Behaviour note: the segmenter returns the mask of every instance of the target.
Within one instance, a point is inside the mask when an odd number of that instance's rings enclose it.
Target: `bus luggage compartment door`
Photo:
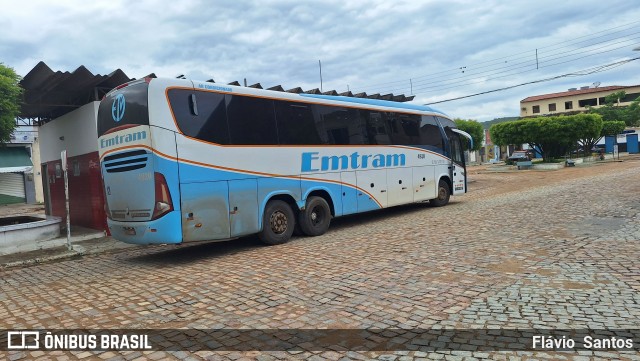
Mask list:
[[[436,184],[434,180],[435,170],[435,166],[423,166],[419,167],[413,167],[413,173],[414,201],[416,202],[425,201],[431,199],[436,198],[437,194]]]
[[[357,185],[359,189],[357,202],[358,212],[373,210],[386,207],[387,205],[387,193],[388,189],[387,184],[387,169],[379,169],[377,170],[356,171],[356,175]]]
[[[233,237],[251,234],[259,232],[259,218],[257,194],[257,179],[246,179],[242,180],[232,180],[228,182],[229,188],[229,207],[231,236]]]
[[[413,191],[413,173],[412,168],[406,167],[408,168],[393,168],[387,170],[388,194],[388,206],[412,203],[414,198]]]
[[[183,242],[193,241],[223,239],[230,238],[229,208],[228,195],[229,189],[227,181],[187,183],[181,184],[182,204]]]

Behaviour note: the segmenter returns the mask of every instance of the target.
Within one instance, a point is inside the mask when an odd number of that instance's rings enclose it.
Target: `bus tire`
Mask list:
[[[258,235],[259,239],[264,243],[270,245],[274,245],[283,244],[289,241],[293,233],[296,221],[295,219],[295,215],[289,204],[281,200],[271,200],[266,205],[263,217],[263,229]]]
[[[308,236],[318,236],[324,234],[329,227],[331,220],[331,210],[326,200],[322,197],[312,196],[307,199],[306,205],[304,211],[301,211],[298,219],[300,227],[303,233]]]
[[[429,200],[429,204],[432,206],[437,207],[445,206],[449,202],[450,196],[450,189],[448,184],[445,180],[441,179],[439,182],[438,189],[437,198]]]

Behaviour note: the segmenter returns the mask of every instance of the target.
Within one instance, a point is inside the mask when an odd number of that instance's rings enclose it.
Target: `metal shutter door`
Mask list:
[[[0,194],[12,196],[20,198],[25,198],[24,177],[24,173],[0,173]]]

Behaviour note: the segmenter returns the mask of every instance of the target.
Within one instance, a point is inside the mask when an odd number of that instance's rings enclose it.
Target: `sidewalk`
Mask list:
[[[17,253],[6,255],[0,255],[0,270],[12,267],[16,267],[25,266],[75,257],[79,257],[84,255],[95,254],[135,247],[137,246],[118,241],[111,237],[103,235],[92,230],[88,233],[82,230],[77,230],[71,238],[72,251],[65,246],[50,248],[33,251]]]
[[[72,226],[70,239],[73,250],[69,250],[66,245],[66,233],[62,231],[59,237],[52,240],[42,241],[43,249],[4,255],[0,255],[0,269],[23,266],[80,256],[90,254],[94,254],[133,247],[136,245],[131,245],[118,241],[111,237],[105,236],[103,232],[78,226]],[[44,218],[44,205],[16,204],[0,206],[0,217],[15,216],[31,216]],[[63,246],[46,248],[46,243],[53,244],[63,244]]]

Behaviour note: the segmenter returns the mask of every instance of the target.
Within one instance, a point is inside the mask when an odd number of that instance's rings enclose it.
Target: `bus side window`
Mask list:
[[[341,145],[360,144],[365,144],[365,139],[362,130],[361,119],[357,109],[333,107],[318,105],[317,108],[320,126],[325,132],[327,139],[327,144]]]
[[[428,149],[439,153],[444,155],[444,144],[441,131],[439,126],[434,116],[422,116],[419,133],[420,133],[420,143]]]
[[[387,118],[386,114],[379,112],[370,111],[366,126],[367,130],[367,134],[369,139],[369,144],[378,144],[382,145],[391,144],[391,140],[389,135],[389,131],[386,122]]]
[[[393,113],[387,113],[389,117],[392,131],[391,136],[393,144],[406,145],[416,145],[420,144],[419,130],[420,116],[418,115],[413,115]]]
[[[225,103],[223,94],[200,91],[195,94],[187,90],[181,89],[169,89],[168,94],[169,102],[178,128],[184,135],[205,141],[220,144],[228,144],[229,140]]]
[[[315,123],[312,109],[315,105],[282,101],[275,101],[275,106],[279,144],[288,145],[314,145],[323,144],[320,138],[319,132]]]
[[[278,144],[276,122],[274,108],[274,103],[272,100],[245,96],[232,95],[226,94],[227,108],[227,114],[231,143],[241,145],[257,144],[258,145],[273,145]]]

